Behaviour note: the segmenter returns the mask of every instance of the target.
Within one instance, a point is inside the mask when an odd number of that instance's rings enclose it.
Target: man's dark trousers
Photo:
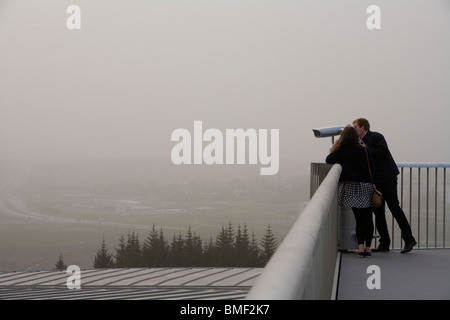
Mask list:
[[[376,228],[380,236],[379,244],[388,249],[391,241],[388,230],[385,214],[385,203],[387,204],[392,214],[401,230],[402,239],[407,243],[415,241],[415,238],[413,237],[410,225],[403,211],[400,206],[397,193],[397,177],[395,177],[382,184],[377,184],[376,187],[382,193],[384,201],[382,206],[373,209],[375,216],[375,222]]]

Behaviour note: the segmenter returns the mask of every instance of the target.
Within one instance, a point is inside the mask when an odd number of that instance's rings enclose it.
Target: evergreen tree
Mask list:
[[[158,265],[161,266],[169,266],[169,259],[170,247],[166,238],[165,237],[162,229],[160,229],[158,247],[159,248],[158,253],[159,261]]]
[[[136,235],[133,229],[133,232],[128,234],[128,236],[126,248],[126,254],[127,266],[130,267],[141,267],[143,266],[142,259],[142,253],[139,239],[137,233]]]
[[[93,267],[96,268],[109,268],[114,267],[114,263],[112,254],[108,252],[105,242],[105,238],[103,236],[101,247],[97,252],[94,261]]]
[[[190,225],[189,227],[184,245],[184,266],[189,267],[201,266],[203,262],[203,251],[201,239],[194,232],[193,234]]]
[[[250,262],[250,240],[248,232],[247,226],[245,223],[242,231],[239,224],[235,239],[235,243],[234,247],[235,251],[235,255],[236,267],[240,267],[249,266]]]
[[[134,231],[131,233],[129,232],[127,236],[127,240],[125,241],[123,234],[119,240],[119,246],[116,250],[116,265],[118,268],[135,267],[139,267],[143,266],[142,259],[142,253],[138,236],[137,236]]]
[[[266,232],[261,242],[262,249],[261,254],[261,260],[262,266],[265,266],[273,254],[276,250],[278,244],[274,236],[270,227],[270,225],[267,226]]]
[[[185,242],[180,232],[177,237],[175,234],[174,234],[171,246],[170,254],[170,258],[171,266],[176,267],[181,267],[183,266],[183,262],[185,259],[185,254],[184,250],[185,246]]]
[[[118,268],[122,268],[127,267],[126,247],[126,243],[124,237],[123,233],[119,239],[119,247],[114,249],[116,250],[115,260],[116,258],[116,267]]]
[[[216,239],[216,253],[215,251],[216,257],[215,262],[220,266],[226,267],[235,265],[234,252],[234,232],[232,227],[231,222],[226,230],[223,226],[220,232]]]
[[[56,264],[55,265],[56,270],[65,270],[67,269],[67,265],[63,262],[63,255],[61,254],[60,253],[59,258]]]
[[[249,247],[249,261],[248,266],[255,267],[261,267],[260,254],[261,250],[260,250],[254,233],[252,233],[251,241]]]
[[[142,249],[142,253],[144,265],[148,267],[155,266],[156,254],[155,250],[157,242],[158,242],[158,233],[154,224],[153,223],[152,229],[147,236],[143,243]]]
[[[216,250],[214,242],[212,237],[211,236],[209,242],[205,243],[203,247],[203,258],[204,266],[209,267],[211,267],[215,265],[215,260],[214,262],[215,256],[215,252]]]
[[[142,249],[143,260],[144,266],[151,267],[159,267],[168,266],[168,257],[169,247],[167,241],[164,236],[161,228],[159,233],[157,230],[154,224],[152,230],[148,235],[143,244]]]

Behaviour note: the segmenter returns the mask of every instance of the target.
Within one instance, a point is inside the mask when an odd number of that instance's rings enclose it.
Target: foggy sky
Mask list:
[[[346,124],[359,117],[368,117],[374,131],[384,133],[396,161],[448,162],[450,158],[449,138],[450,74],[450,5],[446,0],[362,1],[223,1],[10,1],[0,0],[0,149],[2,158],[62,157],[67,158],[135,157],[139,158],[158,157],[170,164],[170,152],[175,143],[169,139],[176,128],[186,128],[192,132],[194,120],[202,120],[204,128],[280,129],[280,174],[285,160],[302,165],[324,161],[331,142],[330,138],[316,139],[311,128]],[[81,6],[81,30],[68,30],[66,9],[71,3]],[[381,7],[381,30],[368,30],[366,9],[372,3]]]

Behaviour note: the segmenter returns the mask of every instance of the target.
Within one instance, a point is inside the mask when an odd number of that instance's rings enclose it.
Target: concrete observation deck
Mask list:
[[[336,295],[336,300],[450,300],[450,249],[415,249],[409,253],[400,255],[400,250],[392,250],[388,252],[373,253],[371,258],[358,258],[354,252],[346,252],[341,254],[338,288]],[[370,290],[366,282],[375,283],[375,272],[367,268],[372,265],[379,266],[379,279],[380,289],[374,288]]]

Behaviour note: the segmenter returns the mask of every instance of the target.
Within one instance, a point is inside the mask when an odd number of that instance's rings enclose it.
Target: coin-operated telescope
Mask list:
[[[314,133],[315,137],[319,138],[330,137],[331,137],[332,143],[333,146],[334,142],[334,136],[339,135],[340,135],[345,126],[334,126],[332,127],[327,127],[312,129]]]

